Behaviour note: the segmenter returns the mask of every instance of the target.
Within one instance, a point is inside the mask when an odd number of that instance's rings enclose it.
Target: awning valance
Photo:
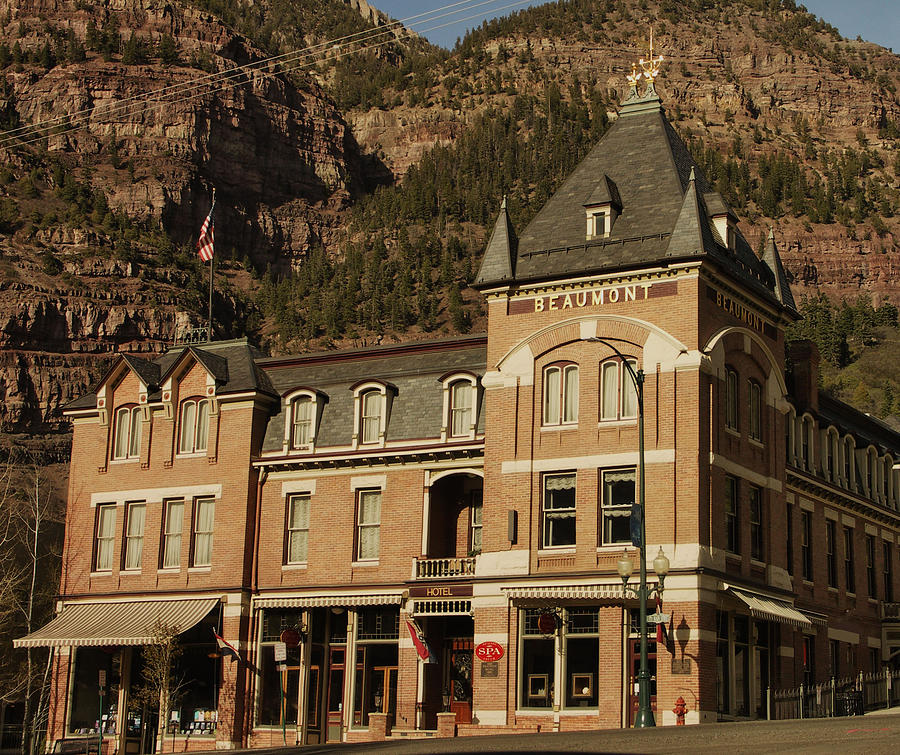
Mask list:
[[[742,590],[730,586],[727,591],[747,607],[754,618],[786,624],[799,628],[809,627],[813,624],[806,616],[787,602],[776,598]]]
[[[544,586],[529,586],[506,588],[501,588],[511,600],[590,600],[621,601],[623,597],[621,583],[617,584],[548,585]]]
[[[181,633],[196,625],[219,603],[220,598],[197,598],[138,601],[111,601],[99,603],[77,603],[65,605],[59,615],[42,628],[22,638],[14,640],[14,647],[101,646],[152,645],[159,626],[170,627]]]
[[[345,606],[390,605],[400,605],[403,596],[399,593],[379,593],[377,594],[357,594],[299,595],[260,597],[254,598],[253,605],[257,608],[299,608]]]

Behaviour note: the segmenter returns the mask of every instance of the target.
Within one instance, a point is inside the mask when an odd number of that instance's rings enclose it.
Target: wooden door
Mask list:
[[[450,692],[450,711],[456,713],[456,722],[462,724],[472,723],[472,684],[473,662],[473,640],[469,638],[456,638],[449,640],[449,646],[446,665],[447,673],[446,685]]]

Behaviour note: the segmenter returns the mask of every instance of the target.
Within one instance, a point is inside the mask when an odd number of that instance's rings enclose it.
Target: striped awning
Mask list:
[[[776,598],[742,590],[730,586],[727,591],[748,607],[753,618],[772,621],[789,625],[799,628],[803,628],[812,626],[810,619],[788,602]]]
[[[566,585],[525,586],[519,587],[501,588],[511,600],[590,600],[621,601],[623,597],[621,582],[617,584],[588,584]]]
[[[400,605],[403,596],[399,593],[358,594],[339,593],[324,595],[320,594],[306,595],[286,595],[254,598],[253,605],[257,608],[304,608],[342,606],[346,607],[376,605]]]
[[[194,626],[219,604],[220,598],[183,599],[134,601],[110,601],[99,603],[74,603],[65,605],[59,615],[42,628],[24,637],[14,640],[14,647],[103,646],[152,645],[161,627],[170,628],[180,634]]]

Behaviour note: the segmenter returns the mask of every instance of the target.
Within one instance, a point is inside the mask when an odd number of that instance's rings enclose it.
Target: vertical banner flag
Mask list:
[[[642,507],[640,503],[635,503],[631,505],[630,524],[630,534],[632,545],[636,547],[641,547],[641,540],[643,513]]]
[[[657,627],[656,642],[664,647],[671,652],[673,652],[674,648],[670,648],[670,641],[668,628],[665,622],[660,622],[655,626]],[[661,599],[658,595],[656,598],[656,613],[662,613],[662,603]]]
[[[236,648],[221,636],[213,629],[213,632],[217,645],[219,651],[223,657],[230,657],[233,661],[241,659]]]
[[[407,626],[417,653],[422,660],[428,664],[433,664],[437,662],[431,650],[426,641],[422,632],[416,624],[407,619]]]
[[[197,244],[197,249],[200,259],[205,262],[212,261],[214,254],[214,233],[213,212],[215,208],[215,199],[213,199],[212,205],[208,214],[202,225]]]

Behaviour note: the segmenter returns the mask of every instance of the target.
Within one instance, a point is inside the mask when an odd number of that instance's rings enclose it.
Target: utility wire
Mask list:
[[[26,145],[38,142],[50,135],[59,136],[80,130],[83,124],[67,125],[73,121],[86,121],[90,115],[140,115],[163,104],[177,105],[252,81],[252,74],[258,73],[265,79],[271,79],[311,64],[319,56],[324,55],[323,62],[330,62],[379,47],[387,43],[411,38],[483,16],[484,11],[421,29],[412,28],[412,21],[424,18],[415,23],[428,23],[493,4],[498,0],[485,0],[476,3],[471,0],[464,0],[384,25],[253,62],[245,65],[198,77],[181,84],[167,86],[143,95],[135,95],[103,108],[90,108],[3,132],[0,138],[0,148],[15,145]],[[528,4],[527,0],[519,0],[488,9],[493,13]],[[364,46],[345,47],[360,43]]]

